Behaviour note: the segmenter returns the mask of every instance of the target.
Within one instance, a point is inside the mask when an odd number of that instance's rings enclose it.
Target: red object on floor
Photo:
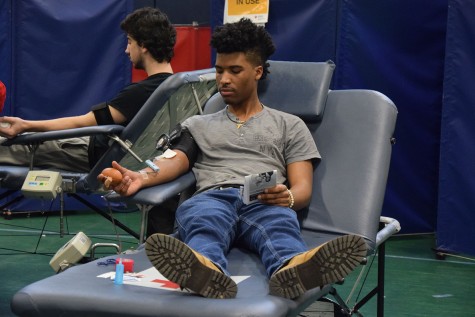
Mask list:
[[[177,39],[174,52],[175,54],[171,62],[172,68],[175,73],[179,72],[210,68],[211,66],[211,48],[209,44],[211,35],[211,27],[175,26],[177,33]],[[145,71],[132,68],[132,82],[138,82],[148,77]]]
[[[0,113],[3,109],[6,97],[6,88],[3,82],[0,81]]]

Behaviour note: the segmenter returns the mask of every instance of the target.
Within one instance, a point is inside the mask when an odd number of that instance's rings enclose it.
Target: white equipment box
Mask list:
[[[52,268],[57,272],[58,272],[62,264],[68,265],[77,263],[78,261],[82,259],[89,249],[91,245],[91,240],[82,232],[78,232],[75,236],[59,249],[49,263]]]
[[[44,199],[52,199],[56,198],[57,193],[61,191],[62,176],[59,172],[42,170],[33,170],[29,171],[21,189],[23,194],[28,197]]]

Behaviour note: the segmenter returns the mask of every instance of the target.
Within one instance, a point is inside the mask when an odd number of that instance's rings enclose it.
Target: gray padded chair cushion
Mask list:
[[[322,158],[314,172],[313,194],[309,209],[303,212],[303,229],[320,232],[347,234],[356,234],[364,236],[372,249],[375,245],[379,219],[382,208],[392,147],[391,143],[397,116],[397,110],[392,101],[382,94],[371,90],[335,90],[329,92],[326,105],[324,118],[319,125],[312,124],[308,125],[315,139]]]
[[[27,167],[15,166],[2,166],[0,169],[0,188],[9,189],[18,189],[22,187],[24,180],[25,180],[29,170]]]
[[[265,271],[259,260],[255,255],[240,249],[233,249],[229,255],[230,263],[229,269],[232,275],[241,276],[253,275],[238,284],[239,291],[235,299],[208,299],[189,293],[178,293],[174,291],[129,285],[116,285],[109,279],[97,278],[98,275],[112,271],[113,267],[99,266],[94,262],[71,268],[59,274],[29,285],[14,295],[11,304],[13,312],[19,316],[78,316],[99,317],[112,316],[116,317],[151,316],[183,317],[181,316],[232,317],[250,316],[271,317],[296,316],[298,308],[313,298],[322,296],[328,292],[328,287],[314,289],[295,301],[268,295],[268,283]],[[138,272],[148,269],[152,266],[143,249],[123,257],[134,259],[134,269]]]
[[[262,103],[272,108],[276,108],[282,111],[294,114],[298,116],[308,123],[317,122],[321,117],[324,111],[327,94],[330,84],[335,65],[332,61],[322,62],[304,62],[270,61],[270,73],[266,79],[259,82],[259,97]],[[286,83],[284,88],[281,84],[273,84],[274,82],[281,83]]]

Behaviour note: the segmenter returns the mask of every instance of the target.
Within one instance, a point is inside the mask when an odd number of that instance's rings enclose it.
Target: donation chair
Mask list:
[[[329,85],[334,66],[332,62],[320,63],[308,63],[271,61],[270,73],[267,79],[261,83],[259,90],[260,99],[265,105],[298,115],[306,122],[317,143],[322,159],[314,171],[313,196],[309,207],[298,212],[302,227],[302,233],[310,248],[345,234],[358,234],[365,238],[369,247],[368,257],[384,245],[384,241],[400,229],[395,219],[383,219],[385,223],[380,226],[381,212],[389,166],[397,109],[389,99],[380,93],[368,90],[351,90],[329,91]],[[96,277],[112,269],[99,266],[94,262],[71,268],[60,274],[42,280],[27,286],[15,294],[11,302],[12,311],[19,316],[46,316],[53,315],[86,316],[195,316],[219,317],[228,316],[258,316],[263,317],[296,316],[314,302],[326,296],[332,296],[348,317],[358,311],[345,306],[332,284],[313,289],[294,300],[269,295],[267,276],[259,258],[245,249],[235,247],[230,252],[228,269],[233,276],[243,276],[247,277],[238,283],[237,297],[233,299],[208,299],[189,293],[168,290],[166,281],[158,280],[153,281],[164,284],[162,288],[149,288],[128,283],[124,285],[116,285],[110,280]],[[194,176],[190,172],[172,182],[144,189],[126,200],[134,203],[158,205],[173,195],[194,185]],[[145,254],[145,248],[141,247],[122,256],[135,260],[134,272],[142,272],[152,267]],[[221,109],[224,105],[218,93],[208,101],[205,107],[207,113]],[[372,293],[383,294],[384,288],[379,284]],[[384,264],[380,276],[384,282]],[[383,262],[380,253],[378,263]],[[379,315],[383,312],[381,303]]]
[[[152,94],[140,110],[127,126],[113,125],[96,126],[65,130],[23,134],[3,142],[3,146],[18,144],[28,145],[31,149],[30,167],[4,165],[0,167],[0,189],[6,190],[0,195],[0,199],[16,196],[1,206],[2,209],[24,197],[18,194],[28,173],[32,169],[38,169],[35,165],[35,150],[44,141],[95,135],[105,135],[110,139],[109,148],[88,173],[79,173],[72,171],[61,170],[62,180],[61,200],[64,193],[108,219],[112,221],[111,215],[99,207],[88,201],[87,196],[95,193],[106,194],[102,189],[102,183],[98,182],[97,176],[104,168],[110,167],[112,159],[118,161],[125,166],[134,169],[147,167],[145,161],[157,155],[155,144],[160,135],[168,132],[177,124],[192,115],[202,113],[202,105],[216,92],[215,73],[214,68],[194,71],[176,73],[165,80]],[[115,224],[125,231],[139,239],[142,235],[115,219]],[[61,226],[60,230],[61,236],[64,230]],[[61,209],[61,223],[63,214]]]

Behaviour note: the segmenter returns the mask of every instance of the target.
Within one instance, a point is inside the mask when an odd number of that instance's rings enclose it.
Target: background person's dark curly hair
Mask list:
[[[245,53],[249,61],[253,63],[257,66],[263,66],[263,73],[261,79],[265,78],[269,72],[269,63],[267,63],[268,58],[274,53],[275,47],[271,37],[264,27],[256,25],[248,19],[243,18],[239,21],[234,23],[229,23],[216,27],[210,42],[211,46],[216,49],[217,53],[228,53],[241,52]]]
[[[145,47],[158,62],[170,62],[174,54],[174,48],[176,40],[176,31],[169,20],[166,14],[155,8],[146,7],[136,10],[127,16],[120,26],[122,30],[135,40],[141,46]]]

